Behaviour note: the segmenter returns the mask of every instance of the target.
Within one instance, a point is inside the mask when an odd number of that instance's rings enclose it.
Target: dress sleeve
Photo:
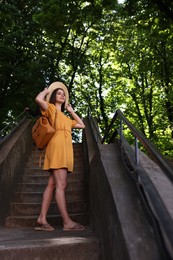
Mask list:
[[[77,123],[77,121],[75,120],[71,120],[72,124],[72,126],[70,127],[74,128]]]
[[[52,117],[50,116],[54,113],[55,109],[55,106],[53,104],[49,103],[48,104],[48,109],[46,111],[42,110],[41,111],[42,115],[46,117]]]
[[[52,126],[54,125],[55,119],[55,115],[56,109],[54,104],[48,103],[48,109],[45,111],[41,110],[42,115],[48,118],[49,121]]]

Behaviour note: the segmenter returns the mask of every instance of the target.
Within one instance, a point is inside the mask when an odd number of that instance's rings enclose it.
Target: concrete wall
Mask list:
[[[119,222],[111,190],[102,161],[100,150],[103,148],[100,142],[96,143],[94,136],[93,136],[89,121],[86,118],[84,122],[86,126],[84,132],[83,139],[85,154],[85,161],[89,160],[88,161],[88,167],[86,171],[88,186],[89,211],[90,219],[90,225],[97,235],[99,239],[100,243],[100,249],[101,251],[100,260],[104,260],[109,259],[109,260],[122,259],[122,260],[129,259],[124,239],[122,234],[120,222]],[[118,240],[118,245],[116,244]]]
[[[8,215],[10,207],[10,202],[12,197],[14,193],[14,189],[18,179],[21,175],[24,169],[25,164],[27,158],[31,151],[33,142],[32,143],[32,138],[31,133],[32,123],[31,119],[26,119],[5,143],[1,145],[0,150],[0,223],[3,224],[5,223],[5,217]]]
[[[122,259],[122,260],[129,259],[122,233],[121,228],[120,222],[119,222],[112,194],[105,171],[102,162],[100,150],[102,146],[98,147],[90,131],[89,121],[85,120],[86,127],[84,133],[84,146],[87,151],[85,154],[88,155],[88,160],[89,164],[88,168],[88,172],[86,172],[88,183],[89,211],[91,228],[95,231],[99,239],[100,243],[100,249],[101,251],[100,260],[104,260],[109,259],[109,260]],[[119,241],[118,246],[117,246],[116,242]],[[120,248],[123,249],[119,252]]]
[[[101,248],[101,259],[105,260],[107,259],[111,260],[120,259],[124,260],[129,258],[127,249],[123,235],[121,225],[112,194],[111,190],[99,153],[96,153],[91,163],[90,168],[90,201],[90,220],[92,226],[95,230],[100,240]]]
[[[121,151],[118,144],[103,145],[98,143],[97,145],[92,135],[89,121],[85,120],[84,143],[87,150],[86,155],[88,154],[88,160],[89,164],[88,169],[88,185],[90,220],[91,226],[98,236],[100,242],[101,254],[100,259],[103,260],[130,260],[161,259],[158,250],[156,242],[151,229],[149,225],[143,209],[138,198],[137,188],[128,173],[121,156]]]

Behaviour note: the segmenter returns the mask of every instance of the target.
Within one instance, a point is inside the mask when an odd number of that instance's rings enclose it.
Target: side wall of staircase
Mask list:
[[[0,150],[0,206],[1,204],[0,211],[0,225],[4,225],[6,216],[9,214],[10,208],[10,202],[13,196],[15,187],[17,182],[21,175],[27,159],[27,157],[30,153],[32,148],[32,139],[31,135],[32,121],[31,119],[26,119],[20,126],[12,135],[7,142],[1,145]]]
[[[99,239],[101,247],[101,259],[104,260],[106,259],[113,260],[117,259],[122,260],[126,259],[127,260],[163,259],[159,254],[159,250],[153,231],[146,218],[146,215],[138,197],[137,189],[129,175],[123,161],[118,143],[103,145],[95,140],[91,128],[90,121],[86,119],[85,122],[85,130],[84,141],[86,150],[85,154],[88,154],[89,162],[89,174],[88,178],[89,184],[89,194],[90,223],[93,229],[96,233]]]

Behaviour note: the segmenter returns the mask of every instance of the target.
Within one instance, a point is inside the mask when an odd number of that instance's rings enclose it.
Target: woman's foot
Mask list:
[[[44,220],[44,221],[39,218],[38,217],[35,228],[33,228],[37,231],[53,231],[54,229],[55,228],[51,226],[48,222]]]
[[[70,222],[65,224],[64,225],[63,231],[83,231],[87,228],[86,227],[78,223],[72,221],[68,221]]]
[[[53,227],[48,223],[44,224],[40,224],[38,222],[35,228],[34,227],[35,231],[54,231],[54,227]]]

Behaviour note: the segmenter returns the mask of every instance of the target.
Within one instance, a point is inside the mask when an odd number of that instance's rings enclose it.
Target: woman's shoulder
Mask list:
[[[56,108],[54,104],[48,102],[48,109],[54,109],[55,111]]]
[[[53,115],[56,111],[56,106],[54,104],[50,103],[48,103],[48,109],[49,113],[53,113]]]
[[[43,111],[42,109],[41,111],[42,115],[43,115],[47,117],[51,116],[55,113],[56,109],[55,105],[51,103],[48,103],[47,101],[48,106],[47,110]]]

